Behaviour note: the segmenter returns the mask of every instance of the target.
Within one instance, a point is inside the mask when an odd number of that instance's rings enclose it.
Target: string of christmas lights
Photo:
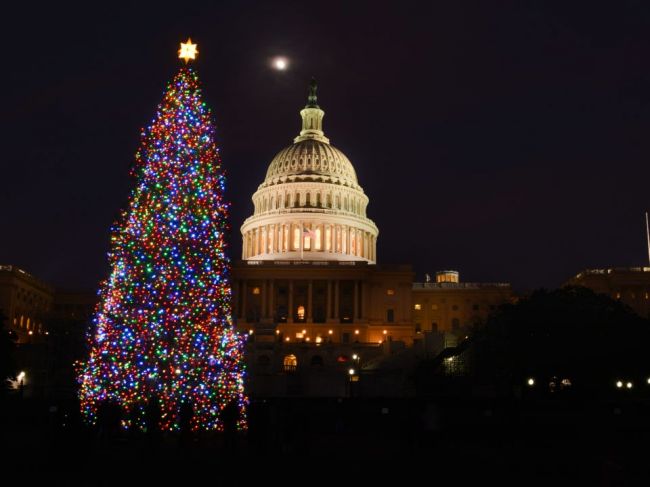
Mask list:
[[[87,421],[96,424],[101,404],[113,404],[122,410],[122,427],[146,430],[155,416],[162,431],[178,431],[187,420],[192,430],[223,430],[225,417],[236,408],[237,427],[245,430],[247,399],[244,388],[243,338],[234,330],[231,314],[231,288],[229,280],[229,260],[225,253],[225,233],[228,228],[229,204],[224,200],[225,180],[215,139],[210,111],[202,100],[198,77],[190,67],[182,67],[169,84],[152,123],[142,134],[133,174],[137,184],[130,197],[128,206],[111,230],[110,275],[100,288],[93,329],[89,337],[89,356],[79,373],[81,409]],[[191,407],[191,421],[186,418]]]

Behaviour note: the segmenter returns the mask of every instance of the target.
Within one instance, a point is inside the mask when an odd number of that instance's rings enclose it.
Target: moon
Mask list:
[[[279,56],[272,59],[271,66],[276,70],[280,71],[284,71],[288,68],[289,64],[289,60],[285,57]]]

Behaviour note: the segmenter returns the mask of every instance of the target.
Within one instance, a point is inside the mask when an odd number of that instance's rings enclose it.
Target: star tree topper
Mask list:
[[[180,43],[179,58],[184,60],[186,64],[191,60],[195,60],[198,54],[197,45],[192,43],[191,38],[188,38],[187,43]]]

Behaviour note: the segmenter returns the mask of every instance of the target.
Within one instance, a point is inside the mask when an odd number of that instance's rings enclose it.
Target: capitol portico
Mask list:
[[[317,105],[316,84],[312,81],[307,106],[300,112],[302,119],[302,129],[292,145],[280,151],[273,159],[269,167],[264,181],[253,196],[254,214],[245,221],[241,228],[243,238],[242,255],[243,260],[327,260],[376,262],[377,225],[365,215],[369,200],[358,182],[354,167],[345,155],[330,144],[323,131],[324,111]]]

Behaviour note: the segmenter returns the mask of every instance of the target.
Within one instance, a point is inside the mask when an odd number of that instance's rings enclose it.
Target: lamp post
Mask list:
[[[24,371],[21,371],[17,376],[19,392],[20,397],[22,398],[24,394],[24,380],[26,375]]]

